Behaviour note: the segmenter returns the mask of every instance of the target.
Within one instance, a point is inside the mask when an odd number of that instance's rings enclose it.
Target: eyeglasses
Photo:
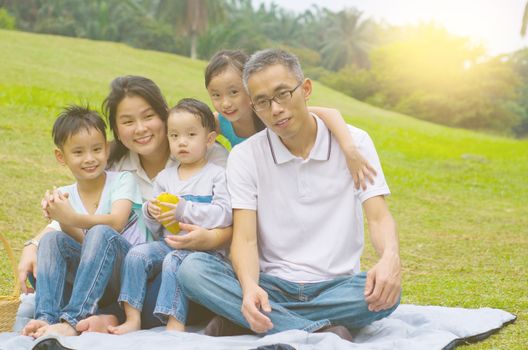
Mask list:
[[[301,86],[303,82],[301,82],[291,90],[285,90],[278,93],[272,98],[265,99],[261,99],[256,102],[252,103],[253,109],[257,112],[266,111],[270,109],[272,101],[274,101],[279,104],[282,105],[289,102],[292,98],[293,93]]]

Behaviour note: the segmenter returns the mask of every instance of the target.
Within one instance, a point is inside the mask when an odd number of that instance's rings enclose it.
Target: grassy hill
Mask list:
[[[434,125],[403,115],[372,107],[316,83],[311,104],[337,107],[349,122],[368,131],[376,144],[392,194],[389,200],[391,210],[398,223],[404,272],[403,303],[427,304],[473,308],[484,307],[502,308],[518,315],[518,321],[482,343],[471,345],[471,349],[522,349],[528,342],[528,257],[528,182],[528,142],[496,137]],[[51,126],[60,108],[68,104],[87,102],[92,106],[99,108],[113,77],[126,74],[146,75],[159,84],[171,106],[183,97],[195,97],[210,103],[203,82],[204,63],[169,54],[139,50],[119,44],[0,30],[0,206],[0,232],[6,234],[18,256],[23,242],[46,224],[39,210],[40,198],[47,188],[72,182],[70,175],[56,163],[52,153]],[[4,252],[0,249],[0,294],[8,294],[12,287],[10,271]],[[363,268],[369,268],[376,259],[370,246],[363,261]]]

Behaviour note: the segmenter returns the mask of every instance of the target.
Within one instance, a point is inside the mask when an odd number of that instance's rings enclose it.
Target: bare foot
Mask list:
[[[46,322],[41,320],[39,320],[34,319],[29,321],[23,329],[21,333],[23,335],[27,336],[31,336],[34,338],[38,337],[34,334],[36,334],[40,328],[45,327],[50,325]]]
[[[109,326],[108,331],[113,334],[120,335],[140,330],[141,328],[141,323],[139,319],[138,320],[134,319],[127,319],[127,321],[120,325],[116,327]]]
[[[97,315],[91,316],[85,319],[78,322],[76,328],[77,331],[81,333],[86,332],[90,332],[109,333],[109,327],[117,326],[119,323],[117,317],[113,315],[106,315]]]
[[[173,331],[171,330],[183,332],[185,331],[185,325],[180,322],[173,317],[169,317],[168,324],[167,322],[166,330]]]
[[[43,332],[38,332],[36,333],[41,333],[43,334],[38,334],[38,337],[47,335],[52,334],[62,336],[77,336],[78,334],[74,327],[69,324],[65,322],[61,322],[63,323],[59,323],[42,328]]]

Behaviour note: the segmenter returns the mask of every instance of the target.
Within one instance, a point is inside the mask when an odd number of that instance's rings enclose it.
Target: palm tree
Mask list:
[[[177,33],[182,33],[190,39],[190,58],[197,59],[197,45],[199,36],[206,32],[210,22],[217,22],[223,20],[225,17],[226,6],[225,1],[213,0],[158,0],[157,13],[157,17],[171,22]]]
[[[528,1],[525,6],[525,9],[523,15],[522,21],[521,36],[525,37],[527,29],[528,25]]]
[[[190,56],[193,60],[197,58],[197,43],[199,35],[204,33],[208,27],[208,11],[207,0],[187,0],[185,6],[186,4],[186,16],[184,24],[184,33],[189,37],[191,46],[190,51]]]
[[[355,9],[346,9],[336,13],[326,10],[326,21],[327,29],[325,33],[325,39],[322,45],[321,50],[324,65],[328,68],[334,70],[338,70],[350,64],[354,64],[359,67],[368,67],[369,63],[368,56],[368,51],[373,47],[373,38],[372,31],[373,23],[369,20],[361,20],[362,12]]]

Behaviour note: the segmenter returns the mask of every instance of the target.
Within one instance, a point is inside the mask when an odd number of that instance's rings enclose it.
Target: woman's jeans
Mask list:
[[[114,305],[120,292],[121,266],[127,253],[131,246],[125,239],[109,226],[103,225],[96,225],[87,231],[82,245],[64,232],[56,231],[46,234],[40,241],[37,260],[38,264],[35,318],[53,324],[62,320],[75,327],[78,321],[97,313],[98,307]]]
[[[364,296],[366,277],[365,273],[349,276],[340,277],[327,281],[315,283],[293,283],[261,272],[259,282],[259,286],[267,292],[272,311],[267,315],[273,323],[273,328],[266,333],[271,334],[286,330],[297,329],[313,332],[329,326],[341,325],[351,329],[360,328],[389,315],[395,310],[399,302],[391,308],[378,312],[370,312]],[[189,299],[205,306],[215,313],[249,329],[249,325],[241,313],[242,295],[241,287],[230,263],[225,260],[212,255],[197,252],[188,256],[182,264],[178,272],[178,278],[183,291]]]

